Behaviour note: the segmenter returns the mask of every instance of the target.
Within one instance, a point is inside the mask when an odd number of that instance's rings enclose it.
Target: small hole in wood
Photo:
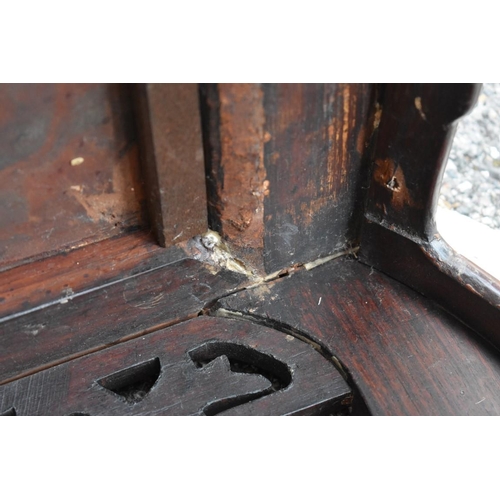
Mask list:
[[[399,191],[400,187],[397,178],[394,176],[386,183],[387,187],[393,191]]]
[[[99,385],[123,398],[129,403],[137,403],[143,400],[151,390],[161,374],[161,366],[159,358],[156,358],[114,373],[97,381]]]
[[[17,416],[17,415],[16,411],[14,407],[11,407],[11,408],[0,414],[0,416]]]

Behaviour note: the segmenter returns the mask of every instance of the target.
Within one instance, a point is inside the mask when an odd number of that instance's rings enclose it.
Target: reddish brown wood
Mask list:
[[[439,195],[439,187],[456,127],[456,121],[471,109],[477,100],[481,86],[477,84],[388,84],[384,89],[380,124],[378,128],[373,163],[373,175],[367,200],[367,214],[380,223],[423,238],[432,237],[436,231],[434,217]]]
[[[94,244],[87,245],[69,252],[64,252],[51,257],[13,268],[0,274],[0,318],[16,313],[29,310],[42,304],[66,297],[70,293],[77,293],[113,282],[185,258],[185,253],[179,248],[171,247],[167,250],[158,246],[151,234],[143,232],[135,232],[130,234],[108,239]]]
[[[195,316],[219,297],[241,287],[247,280],[245,276],[223,270],[218,272],[214,268],[191,259],[184,259],[173,264],[142,273],[131,278],[121,280],[112,284],[76,294],[68,292],[67,296],[52,304],[48,304],[30,312],[0,319],[0,382],[38,370],[45,366],[63,361],[163,327]]]
[[[468,328],[428,299],[370,267],[355,261],[341,258],[307,272],[300,271],[288,277],[236,294],[221,301],[222,308],[240,312],[274,327],[299,332],[321,345],[339,360],[349,374],[349,381],[359,389],[370,411],[377,415],[500,415],[500,355],[481,340]]]
[[[264,198],[269,194],[264,163],[264,122],[263,93],[260,84],[215,84],[202,86],[202,114],[204,118],[204,136],[209,188],[209,212],[211,227],[220,233],[233,248],[239,256],[258,271],[264,272],[263,256],[264,246]]]
[[[138,86],[138,115],[141,133],[141,146],[147,185],[146,195],[152,228],[161,246],[169,246],[205,232],[208,228],[205,177],[199,108],[198,89],[196,84],[146,84]]]
[[[49,84],[35,85],[5,84],[0,86],[0,269],[8,268],[39,255],[54,253],[104,239],[143,225],[141,210],[143,196],[140,176],[130,90],[128,85],[100,84]]]
[[[366,220],[363,236],[363,244],[360,256],[361,260],[383,271],[414,289],[433,299],[467,324],[500,349],[500,282],[486,273],[453,250],[437,233],[430,242],[413,240],[388,229],[374,222]]]
[[[349,388],[338,371],[310,345],[296,338],[249,322],[205,317],[193,320],[61,365],[0,387],[0,412],[21,415],[189,415],[197,414],[244,415],[301,415],[328,414],[348,411],[351,399]]]
[[[374,155],[373,176],[368,197],[360,256],[361,260],[381,270],[427,296],[431,297],[500,348],[500,283],[452,250],[441,238],[437,231],[434,216],[443,172],[456,127],[456,121],[473,107],[481,86],[477,84],[393,84],[386,86],[382,103],[382,113]]]
[[[242,259],[248,261],[260,271],[271,273],[296,264],[310,261],[357,244],[363,200],[362,187],[369,181],[365,154],[373,126],[378,116],[374,104],[374,88],[369,85],[266,84],[262,85],[202,85],[205,146],[209,184],[209,212],[212,227],[224,236]]]

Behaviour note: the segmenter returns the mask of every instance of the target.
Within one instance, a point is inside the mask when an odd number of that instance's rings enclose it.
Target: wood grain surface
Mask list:
[[[20,416],[25,415],[297,415],[335,414],[348,411],[350,402],[350,389],[336,368],[310,345],[294,337],[245,321],[204,317],[195,319],[49,369],[0,387],[0,413]]]
[[[265,197],[265,266],[269,273],[296,263],[305,263],[356,245],[359,239],[359,231],[363,206],[363,188],[368,182],[368,164],[363,161],[373,124],[373,90],[370,85],[344,84],[301,84],[279,85],[269,84],[263,86],[266,117],[264,159],[267,175],[269,195]]]
[[[433,302],[372,268],[356,261],[341,258],[307,272],[301,271],[257,288],[241,292],[222,300],[219,305],[226,310],[242,313],[266,324],[299,332],[318,343],[338,359],[349,375],[348,381],[360,391],[370,412],[377,415],[500,415],[500,355],[472,331]]]
[[[435,232],[435,212],[439,195],[439,187],[455,132],[458,119],[471,110],[477,99],[481,86],[477,84],[386,84],[383,92],[380,124],[377,131],[377,138],[372,165],[373,173],[367,200],[367,214],[387,226],[394,227],[409,234],[425,238],[432,237]]]
[[[141,154],[146,183],[145,196],[148,204],[151,226],[160,245],[169,246],[186,240],[198,234],[204,233],[208,229],[206,191],[198,91],[197,84],[141,84],[136,87],[139,129],[141,141]]]
[[[76,356],[194,317],[219,297],[238,289],[248,279],[243,275],[216,269],[195,260],[185,259],[169,265],[163,266],[117,282],[79,293],[68,293],[56,302],[27,313],[0,319],[0,382],[23,375],[51,364],[58,363]]]
[[[201,95],[205,151],[209,188],[209,217],[212,228],[218,231],[235,249],[237,255],[261,272],[272,273],[297,264],[311,261],[357,244],[363,206],[363,187],[367,188],[369,169],[367,150],[376,119],[375,89],[372,85],[328,84],[298,84],[232,85],[201,85]]]
[[[126,85],[104,84],[1,84],[0,89],[0,270],[11,267],[35,256],[51,254],[121,234],[144,224],[142,207],[144,199],[140,177],[137,145],[130,87]]]
[[[5,271],[0,275],[0,319],[16,313],[26,312],[45,303],[61,299],[72,293],[77,293],[117,281],[187,257],[180,248],[174,247],[167,249],[160,247],[150,233],[138,231],[130,234],[122,235],[33,262]]]

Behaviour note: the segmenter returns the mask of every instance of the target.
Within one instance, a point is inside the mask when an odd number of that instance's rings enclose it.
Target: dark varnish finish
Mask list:
[[[203,122],[204,144],[207,175],[209,221],[211,229],[217,231],[232,247],[239,257],[260,273],[264,272],[263,252],[264,248],[264,197],[269,194],[264,163],[264,122],[263,93],[260,84],[208,84],[200,86],[200,97]]]
[[[372,221],[367,220],[364,228],[362,249],[360,253],[360,259],[381,270],[434,300],[463,321],[498,348],[500,348],[500,282],[456,252],[437,234],[429,241],[418,241],[390,230]]]
[[[263,86],[266,117],[265,130],[264,162],[267,173],[269,195],[265,197],[265,267],[268,272],[273,272],[295,263],[305,263],[356,245],[359,240],[359,224],[363,206],[362,187],[366,187],[368,179],[368,170],[363,158],[371,135],[374,118],[374,86],[363,84],[268,84]]]
[[[384,224],[423,238],[431,237],[435,232],[435,224],[434,217],[439,195],[439,187],[455,132],[458,119],[471,110],[477,99],[481,86],[476,84],[387,84],[384,89],[381,117],[378,129],[373,161],[373,175],[367,199],[367,214]]]
[[[144,225],[142,209],[143,197],[130,86],[110,84],[1,84],[0,92],[0,271],[44,255],[52,254],[118,235]]]
[[[382,103],[382,114],[374,152],[373,173],[367,203],[360,255],[360,259],[437,301],[500,349],[500,283],[458,254],[440,237],[434,220],[441,180],[458,119],[470,110],[475,103],[481,87],[477,84],[392,84],[385,87]]]
[[[195,319],[49,369],[0,387],[0,414],[17,415],[285,415],[307,415],[347,413],[351,402],[349,387],[335,367],[311,346],[296,338],[246,321],[204,317]]]
[[[218,298],[242,286],[247,277],[229,271],[216,269],[192,259],[184,259],[172,264],[147,271],[128,279],[123,279],[106,286],[76,294],[69,293],[55,303],[21,315],[0,319],[0,383],[39,369],[44,366],[60,362],[109,345],[194,317]]]
[[[496,415],[500,413],[500,356],[463,324],[438,307],[435,303],[379,272],[354,260],[341,258],[307,272],[300,271],[288,277],[236,294],[221,301],[220,306],[227,310],[240,312],[266,324],[299,332],[318,343],[338,359],[349,374],[349,379],[360,391],[370,412],[376,415]]]
[[[138,120],[141,143],[141,153],[146,184],[146,198],[148,205],[151,226],[158,241],[161,246],[170,246],[205,232],[208,226],[205,178],[198,92],[197,84],[141,84],[136,87]]]
[[[368,174],[366,152],[378,114],[374,104],[375,86],[360,84],[294,84],[236,85],[201,85],[201,98],[209,199],[209,217],[212,229],[219,231],[234,249],[237,256],[261,272],[272,273],[293,265],[311,261],[357,244],[359,237],[359,224],[363,206],[363,187],[367,186]]]

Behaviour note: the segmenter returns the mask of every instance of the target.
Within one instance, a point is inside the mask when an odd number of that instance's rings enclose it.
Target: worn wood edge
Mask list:
[[[124,336],[116,340],[109,342],[62,357],[50,362],[41,364],[33,368],[20,372],[13,376],[5,379],[0,379],[0,387],[9,383],[68,362],[106,349],[123,343],[158,331],[159,330],[183,323],[191,320],[201,315],[201,311],[194,313],[188,314],[181,319],[159,323],[151,327],[129,335]]]
[[[191,149],[196,149],[196,145],[192,144],[187,149],[185,144],[179,145],[168,138],[173,133],[198,138],[198,148],[202,154],[202,135],[197,84],[136,84],[134,95],[135,110],[138,128],[139,146],[143,172],[147,189],[147,204],[152,228],[159,245],[166,247],[184,241],[206,230],[208,225],[206,192],[203,157],[198,165],[189,162],[183,157],[183,170],[189,170],[198,175],[182,176],[176,168],[173,172],[165,157],[166,150],[171,150],[171,162],[179,162],[178,155],[184,156],[191,153]],[[186,207],[171,203],[172,193],[192,192],[194,182],[198,200],[186,198]],[[174,106],[187,100],[187,106],[195,107],[198,112],[184,114],[183,117],[169,117],[169,113],[175,113]],[[158,108],[158,101],[167,96],[166,102],[161,102],[162,109],[153,109],[153,100]],[[174,102],[169,102],[170,94],[177,94]],[[198,166],[203,171],[199,176]],[[178,227],[182,227],[180,234]]]
[[[402,233],[394,228],[389,229],[367,218],[365,223],[359,256],[360,261],[381,271],[416,291],[432,299],[439,305],[491,343],[494,348],[500,350],[500,330],[497,329],[500,324],[500,282],[457,253],[437,234],[429,241],[419,239],[411,235]]]
[[[461,118],[471,111],[480,93],[481,84],[385,84],[383,91],[377,138],[372,155],[372,172],[367,201],[366,213],[383,224],[389,224],[407,232],[416,238],[431,239],[434,231],[436,209],[439,196],[439,188],[458,123]]]
[[[201,84],[199,90],[206,177],[207,181],[207,193],[209,228],[219,233],[228,245],[232,247],[239,259],[244,260],[258,274],[264,273],[264,197],[268,194],[264,156],[264,125],[265,119],[261,84]]]
[[[42,259],[0,273],[0,322],[5,318],[17,313],[27,313],[38,307],[65,299],[74,294],[112,284],[117,281],[155,268],[173,263],[188,256],[181,247],[162,248],[155,243],[148,232],[140,231],[127,235],[121,235]]]

